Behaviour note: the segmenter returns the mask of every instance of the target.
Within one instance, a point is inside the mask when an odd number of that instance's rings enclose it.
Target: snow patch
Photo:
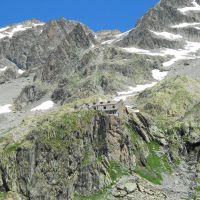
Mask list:
[[[106,45],[111,44],[116,40],[114,39],[110,39],[112,40],[107,40],[101,43],[102,45]]]
[[[10,104],[6,104],[8,105],[0,106],[0,114],[3,114],[12,112],[13,111],[9,108],[13,105]]]
[[[141,49],[133,47],[129,47],[125,48],[121,48],[125,51],[131,53],[141,54],[145,55],[154,56],[165,56],[165,54],[161,52],[152,52],[149,50]]]
[[[34,27],[43,26],[46,24],[44,23],[32,23],[33,28]]]
[[[124,33],[118,34],[114,36],[114,39],[108,40],[101,43],[103,45],[107,45],[111,44],[115,42],[121,41],[122,39],[128,35],[131,30],[125,32]]]
[[[183,23],[171,26],[171,28],[181,28],[190,27],[198,25],[200,25],[200,23],[194,22],[196,23]]]
[[[198,57],[194,54],[199,50],[200,50],[200,43],[194,42],[192,42],[186,41],[186,44],[184,49],[180,49],[176,50],[172,49],[166,49],[165,52],[167,55],[171,55],[175,57],[170,60],[164,63],[163,64],[164,67],[168,67],[172,65],[176,62],[180,60],[186,60],[195,59]]]
[[[150,88],[157,84],[157,82],[153,82],[149,84],[139,85],[135,86],[137,87],[133,87],[129,86],[128,88],[130,89],[127,91],[117,92],[117,96],[112,100],[117,101],[123,100],[124,101],[129,97],[130,97],[134,96],[148,88]]]
[[[187,7],[177,9],[184,14],[185,14],[190,11],[200,11],[200,6],[195,0],[192,2],[193,6],[191,7]]]
[[[125,51],[131,53],[146,55],[153,56],[160,56],[164,57],[168,56],[172,56],[172,59],[169,60],[163,63],[164,68],[165,67],[168,67],[172,65],[176,62],[182,60],[187,60],[199,58],[195,55],[196,52],[200,50],[200,43],[194,42],[186,41],[186,45],[185,45],[184,49],[160,49],[159,51],[155,52],[148,50],[140,49],[133,47],[125,48],[121,48]]]
[[[9,28],[10,28],[8,25],[7,27],[1,28],[0,29],[0,33],[3,32]]]
[[[139,85],[135,85],[137,86],[135,87],[128,86],[128,90],[126,91],[117,92],[117,96],[112,100],[116,101],[120,101],[121,100],[126,101],[127,98],[132,97],[136,95],[141,92],[142,92],[146,89],[150,88],[156,85],[158,82],[159,81],[163,80],[167,75],[169,73],[166,71],[161,72],[161,71],[157,69],[153,69],[155,70],[152,70],[152,75],[155,80],[157,80],[157,82],[153,82],[148,84]],[[137,112],[139,112],[138,110]]]
[[[160,37],[162,37],[168,40],[177,40],[182,39],[182,36],[178,34],[174,34],[167,32],[157,32],[150,30],[150,32],[151,32],[157,36]]]
[[[34,27],[41,26],[45,25],[43,24],[45,23],[33,23],[29,26],[23,25],[24,24],[17,25],[13,27],[7,26],[9,27],[1,28],[0,31],[0,39],[2,39],[6,37],[12,38],[15,33],[25,31]]]
[[[95,46],[92,42],[90,48],[94,48]]]
[[[25,71],[20,69],[18,69],[18,74],[22,75]]]
[[[50,101],[47,101],[36,107],[32,109],[31,108],[31,112],[37,111],[41,111],[48,110],[54,106],[54,102],[49,100]]]
[[[163,72],[159,71],[161,70],[155,69],[153,70],[152,71],[152,75],[155,80],[160,81],[162,80],[167,76],[168,72],[166,71],[161,71]]]
[[[4,68],[0,68],[0,72],[2,72],[6,71],[8,67],[6,65]]]

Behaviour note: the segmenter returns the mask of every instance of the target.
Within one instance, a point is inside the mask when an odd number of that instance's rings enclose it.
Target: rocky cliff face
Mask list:
[[[111,180],[120,174],[112,169],[112,164],[127,169],[127,173],[135,164],[135,157],[133,153],[133,147],[130,136],[126,130],[123,121],[115,117],[104,116],[93,112],[80,112],[69,114],[62,114],[56,119],[45,118],[22,139],[13,144],[6,144],[2,153],[0,165],[1,173],[1,192],[17,192],[22,198],[29,199],[73,199],[75,194],[80,195],[88,195],[98,191],[111,184],[113,180]]]

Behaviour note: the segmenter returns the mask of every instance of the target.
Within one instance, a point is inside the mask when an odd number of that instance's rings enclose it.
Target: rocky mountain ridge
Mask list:
[[[0,29],[0,93],[4,95],[0,99],[0,153],[0,199],[16,199],[20,200],[39,199],[112,200],[131,200],[156,199],[160,200],[199,199],[199,179],[199,108],[200,102],[199,95],[200,83],[199,56],[200,44],[199,40],[200,10],[200,2],[187,0],[162,0],[143,16],[134,28],[124,33],[114,30],[108,30],[95,33],[82,23],[68,20],[63,18],[44,23],[37,20],[33,20]],[[83,104],[111,100],[124,100],[124,112],[122,116],[115,116],[100,112],[80,109]]]

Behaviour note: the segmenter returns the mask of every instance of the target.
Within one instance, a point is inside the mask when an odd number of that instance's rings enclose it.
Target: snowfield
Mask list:
[[[200,43],[194,42],[192,42],[186,41],[186,44],[184,49],[175,50],[171,49],[164,50],[167,55],[171,55],[175,57],[174,58],[164,63],[163,64],[164,67],[168,67],[172,65],[176,62],[182,60],[187,60],[199,58],[194,54],[199,50],[200,50]]]
[[[9,108],[13,105],[9,104],[7,104],[3,106],[0,106],[0,114],[3,114],[12,112],[13,111]]]
[[[200,43],[196,42],[193,42],[187,41],[186,40],[184,49],[161,49],[156,51],[158,52],[153,52],[149,50],[135,48],[135,47],[122,48],[122,50],[123,50],[130,53],[140,54],[152,56],[159,56],[163,57],[172,56],[173,58],[163,63],[164,68],[165,67],[169,67],[175,63],[176,62],[182,60],[187,60],[199,58],[195,55],[196,52],[200,50]]]
[[[31,112],[37,111],[41,111],[48,110],[54,106],[54,102],[49,100],[50,101],[47,101],[36,107],[32,109],[31,108]]]

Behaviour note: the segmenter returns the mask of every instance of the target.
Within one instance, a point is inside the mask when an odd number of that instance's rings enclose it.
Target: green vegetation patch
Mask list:
[[[16,152],[17,149],[20,145],[20,143],[16,143],[11,145],[10,145],[5,149],[5,153],[9,153]]]
[[[130,134],[131,140],[135,146],[136,144],[138,147],[141,141],[141,139],[139,135],[133,130],[129,124],[126,124],[126,127],[128,131]]]
[[[108,194],[108,188],[106,188],[102,190],[89,196],[81,196],[74,198],[77,200],[105,200],[107,198]]]
[[[5,192],[0,192],[0,200],[5,200],[5,199],[7,195],[7,193]]]
[[[94,160],[95,159],[95,155],[93,154],[91,153],[93,152],[86,152],[83,158],[82,164],[83,166],[87,166],[91,164]]]
[[[120,163],[113,160],[114,161],[110,161],[109,164],[108,172],[113,182],[115,181],[119,178],[124,175],[128,175],[129,174],[127,169],[120,164]]]
[[[148,144],[147,145],[149,150],[149,154],[146,160],[146,166],[137,165],[135,171],[137,174],[151,182],[155,184],[161,184],[163,179],[162,177],[162,173],[171,173],[172,170],[168,159],[167,155],[163,154],[163,156],[160,151],[160,147],[158,143],[153,142]]]
[[[145,91],[138,96],[137,100],[138,108],[145,113],[153,117],[153,118],[161,128],[165,128],[169,126],[173,122],[179,119],[184,116],[186,112],[193,108],[199,101],[200,97],[200,93],[198,92],[200,89],[200,82],[192,79],[186,76],[178,76],[178,77],[167,79],[159,83],[151,89]]]
[[[70,141],[70,135],[74,133],[78,133],[80,137],[86,132],[88,128],[92,121],[92,119],[97,113],[94,111],[90,111],[82,110],[84,111],[80,111],[68,113],[60,112],[53,115],[48,116],[48,118],[45,118],[39,123],[37,129],[36,127],[36,132],[38,132],[42,140],[41,141],[46,144],[56,149],[63,148],[63,145],[69,144],[73,141]]]

